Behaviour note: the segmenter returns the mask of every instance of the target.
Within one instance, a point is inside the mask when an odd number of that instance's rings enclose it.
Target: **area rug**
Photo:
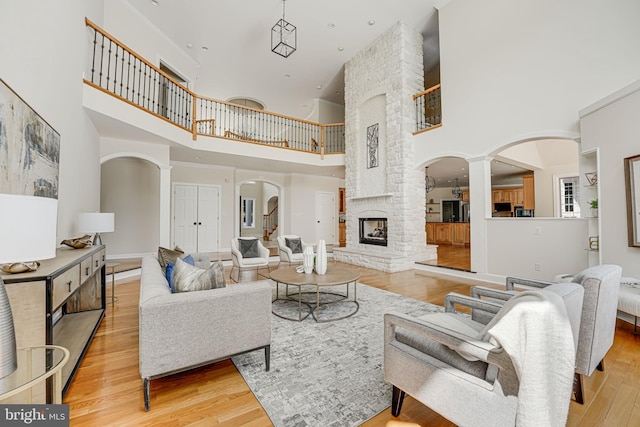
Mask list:
[[[311,316],[301,322],[288,321],[272,315],[271,370],[265,372],[264,351],[256,351],[245,355],[235,356],[232,360],[276,427],[291,426],[357,426],[389,407],[391,403],[391,386],[384,381],[383,362],[384,313],[392,311],[414,315],[443,311],[441,307],[358,283],[357,298],[360,308],[356,314],[345,319],[324,323],[316,323]],[[322,313],[339,316],[354,309],[353,303],[344,302],[327,306],[336,313]],[[272,292],[275,298],[275,284]],[[281,285],[280,294],[285,291]]]

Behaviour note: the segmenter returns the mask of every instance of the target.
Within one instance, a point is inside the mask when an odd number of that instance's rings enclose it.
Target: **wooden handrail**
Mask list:
[[[265,145],[270,145],[275,144],[280,145],[284,145],[284,147],[289,147],[289,144],[287,140],[272,140],[274,141],[266,140],[262,140],[254,138],[247,137],[227,130],[224,135],[225,138],[231,139],[235,139],[244,141],[255,142]]]
[[[426,90],[415,95],[413,95],[413,100],[414,100],[418,98],[441,88],[441,84],[436,84],[438,85],[433,86],[430,88],[426,89]]]
[[[125,50],[156,71],[169,80],[177,86],[178,86],[194,97],[197,97],[196,94],[178,82],[175,81],[172,77],[167,74],[138,54],[133,50],[116,38],[107,32],[103,30],[94,23],[85,17],[85,24],[101,34],[117,43],[119,45]]]

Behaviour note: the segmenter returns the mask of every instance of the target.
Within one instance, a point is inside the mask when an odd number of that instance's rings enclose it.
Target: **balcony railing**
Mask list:
[[[86,18],[91,54],[85,79],[86,83],[156,116],[168,121],[193,134],[193,140],[199,135],[222,138],[322,154],[331,153],[345,153],[344,123],[330,124],[320,124],[210,98],[198,96]]]
[[[440,83],[418,94],[414,95],[414,100],[416,112],[416,133],[422,132],[439,127],[442,125],[441,100],[441,96]]]

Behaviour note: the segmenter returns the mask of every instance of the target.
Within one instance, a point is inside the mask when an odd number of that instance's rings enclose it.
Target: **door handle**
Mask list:
[[[193,225],[197,225],[196,221],[195,223],[194,221]]]
[[[198,222],[198,225],[202,225],[202,223],[200,222]]]
[[[317,222],[318,223],[320,223],[319,219]]]

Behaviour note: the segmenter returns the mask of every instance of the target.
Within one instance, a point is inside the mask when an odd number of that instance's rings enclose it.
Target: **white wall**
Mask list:
[[[487,227],[488,272],[495,275],[528,277],[533,279],[550,280],[557,274],[578,272],[588,267],[587,237],[587,221],[582,219],[522,218],[517,220],[498,218],[486,219]],[[535,269],[538,264],[539,270]]]
[[[493,155],[513,143],[543,138],[562,138],[575,139],[579,137],[578,111],[585,106],[636,80],[640,69],[640,26],[636,24],[640,11],[640,2],[633,0],[616,0],[608,2],[573,0],[526,0],[515,2],[507,0],[457,0],[446,2],[439,10],[441,83],[442,87],[442,127],[413,137],[416,169],[439,157],[457,156],[469,159]],[[487,224],[472,220],[472,266],[476,271],[494,273],[495,264],[488,262],[495,258],[490,248],[485,262],[485,249],[481,243],[491,234]],[[486,211],[490,198],[474,196],[475,188],[488,189],[486,182],[472,182],[471,203],[472,217]],[[568,232],[560,228],[558,233],[570,242]],[[574,243],[575,252],[586,237]],[[482,181],[491,178],[483,174],[477,174]]]
[[[0,77],[61,135],[57,238],[58,242],[66,238],[75,237],[78,212],[99,211],[100,193],[99,143],[97,134],[82,107],[82,73],[85,68],[87,49],[84,17],[89,16],[101,20],[103,2],[99,0],[67,0],[51,2],[36,0],[3,1],[0,17]]]
[[[196,72],[199,65],[193,60],[178,46],[154,26],[132,6],[126,0],[110,0],[105,2],[104,21],[101,27],[146,59],[159,68],[160,60],[191,82],[190,89],[195,90]],[[186,14],[190,12],[185,9]]]
[[[637,116],[640,109],[640,82],[636,82],[625,90],[623,95],[613,97],[611,103],[595,109],[590,107],[581,113],[582,148],[583,152],[598,147],[600,168],[598,175],[598,183],[600,187],[599,214],[601,227],[600,248],[603,263],[622,265],[624,276],[640,278],[640,248],[628,247],[625,182],[623,158],[640,154],[640,121]]]
[[[157,166],[145,160],[134,158],[123,157],[110,160],[102,164],[101,208],[102,212],[115,212],[115,231],[111,233],[104,233],[101,238],[107,247],[107,254],[110,258],[125,257],[156,252],[159,245],[160,197],[160,172]]]

